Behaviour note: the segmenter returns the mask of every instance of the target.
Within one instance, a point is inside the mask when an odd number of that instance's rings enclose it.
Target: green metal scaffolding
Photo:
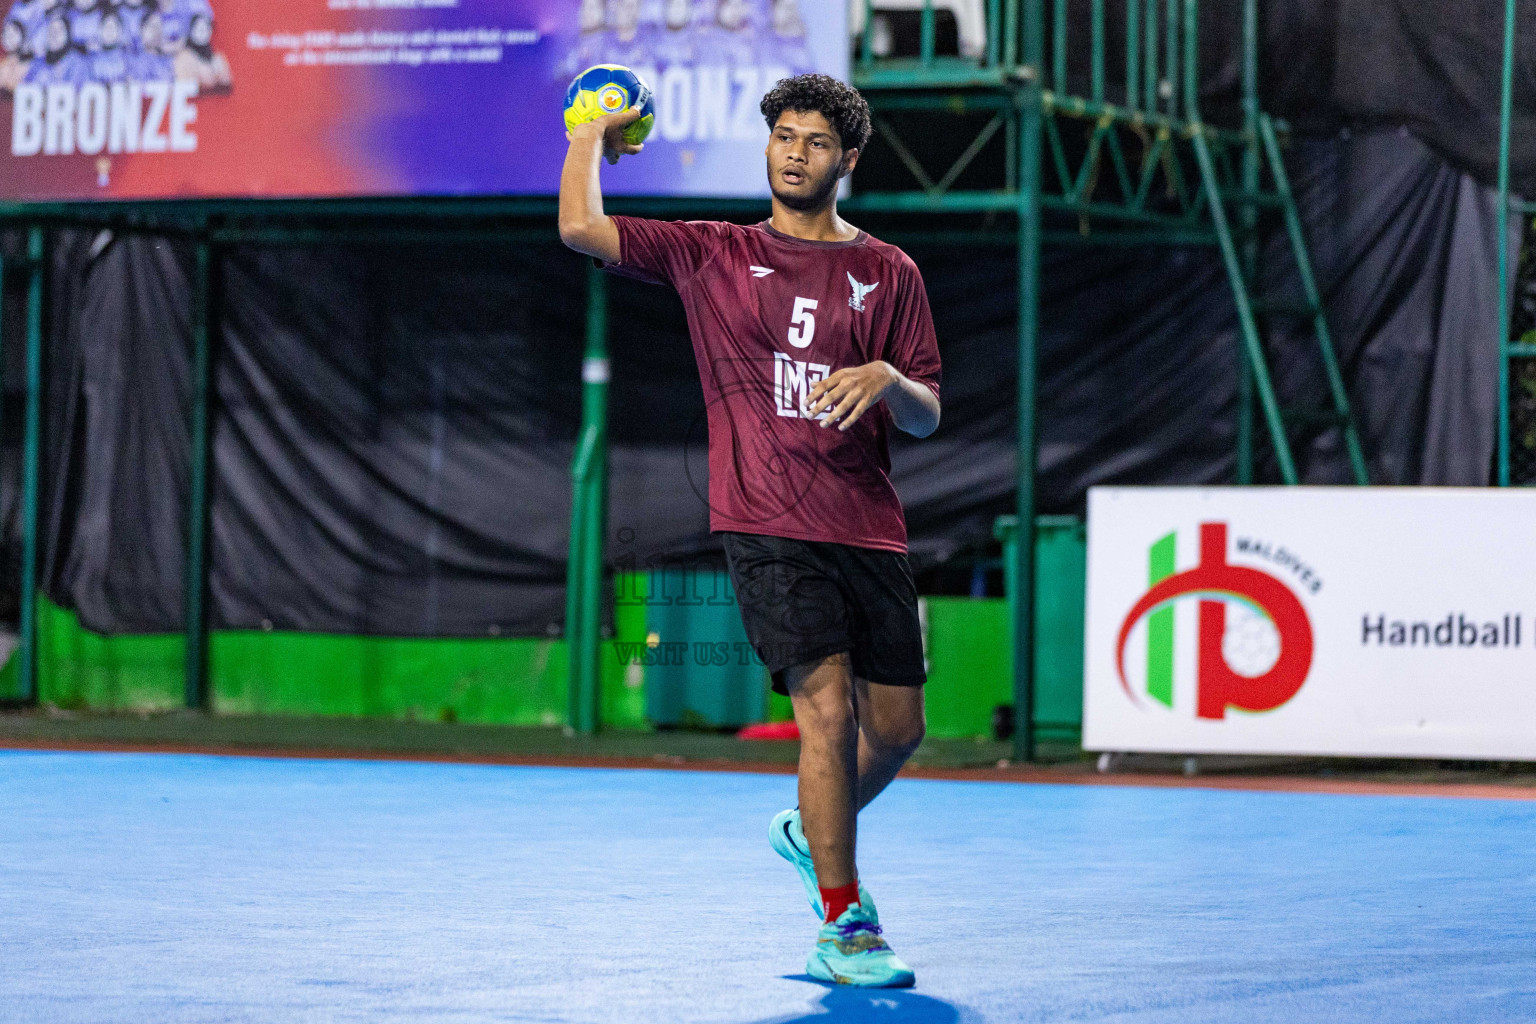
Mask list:
[[[968,230],[944,229],[949,239],[995,243],[1003,231],[990,217],[1009,214],[1018,267],[1017,522],[1035,524],[1036,400],[1041,248],[1046,243],[1146,245],[1214,245],[1221,255],[1237,308],[1241,336],[1236,483],[1254,482],[1254,418],[1261,415],[1282,484],[1300,482],[1291,434],[1298,429],[1338,430],[1356,483],[1369,483],[1365,456],[1336,356],[1281,153],[1280,130],[1258,101],[1258,0],[1245,0],[1241,27],[1242,79],[1241,123],[1230,127],[1207,124],[1199,109],[1199,0],[1123,0],[1124,34],[1107,30],[1111,0],[1092,0],[1085,41],[1074,38],[1068,0],[987,0],[988,47],[978,60],[936,54],[936,11],[930,1],[921,10],[920,52],[913,58],[879,59],[873,54],[874,5],[866,0],[864,31],[853,79],[871,103],[879,138],[909,171],[915,188],[905,191],[855,193],[849,210],[942,217],[979,214],[984,222]],[[1028,535],[1010,549],[1016,755],[1028,761],[1035,756],[1033,661],[1035,545]],[[1289,316],[1311,324],[1328,388],[1328,405],[1321,409],[1282,408],[1270,376],[1264,336],[1270,319]],[[931,172],[894,120],[911,111],[972,116],[983,125],[938,174]],[[1278,212],[1298,271],[1299,297],[1259,295],[1258,226],[1263,212]],[[1002,187],[962,189],[956,186],[999,134],[1006,149]],[[1047,227],[1046,216],[1076,218],[1076,230]],[[1124,53],[1109,53],[1108,39],[1124,35]],[[1124,70],[1123,82],[1111,83],[1110,67]]]
[[[1510,372],[1512,359],[1536,357],[1536,344],[1511,339],[1512,322],[1509,257],[1511,220],[1521,224],[1536,213],[1536,202],[1515,199],[1510,193],[1511,138],[1513,113],[1513,84],[1517,33],[1516,0],[1505,0],[1497,182],[1497,208],[1500,213],[1498,235],[1498,337],[1499,355],[1497,434],[1497,485],[1505,488],[1511,484],[1510,458],[1511,448]]]

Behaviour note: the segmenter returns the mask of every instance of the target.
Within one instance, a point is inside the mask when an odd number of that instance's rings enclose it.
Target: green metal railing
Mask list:
[[[184,630],[186,638],[185,703],[190,709],[208,709],[207,661],[208,635],[206,615],[210,459],[213,317],[216,306],[212,296],[212,277],[214,270],[214,254],[205,229],[197,240],[194,253],[192,337],[192,360],[190,426],[191,466],[184,590]]]
[[[864,0],[863,26],[854,71],[862,87],[984,85],[1036,80],[1050,96],[1072,97],[1084,112],[1140,115],[1148,124],[1177,120],[1189,109],[1189,83],[1194,80],[1186,37],[1195,9],[1187,0],[1088,0],[1091,6],[1087,38],[1087,89],[1074,89],[1070,54],[1083,51],[1082,40],[1073,37],[1069,0],[985,0],[986,44],[983,54],[971,57],[937,53],[937,9],[931,0],[920,9],[919,51],[913,58],[878,57],[873,49],[876,20],[880,13],[873,0]],[[1109,54],[1107,25],[1112,7],[1123,7],[1126,43],[1123,55]],[[1109,71],[1112,61],[1125,70],[1118,101],[1112,104]],[[1050,56],[1036,50],[1049,34]]]
[[[568,728],[579,735],[591,735],[600,725],[601,672],[600,655],[601,608],[607,511],[607,392],[610,373],[606,345],[607,323],[606,278],[596,266],[589,266],[585,353],[583,361],[583,426],[572,465],[573,503],[567,578],[566,632],[570,670]]]
[[[21,574],[18,670],[21,700],[34,701],[38,695],[36,637],[38,538],[42,385],[42,331],[46,249],[43,229],[33,226],[28,232],[26,268],[29,276],[26,311],[25,390],[21,517],[23,549]]]
[[[1511,219],[1536,217],[1536,202],[1517,200],[1510,195],[1511,142],[1513,111],[1513,86],[1517,28],[1517,0],[1505,0],[1500,105],[1500,127],[1497,175],[1497,208],[1499,215],[1497,266],[1498,336],[1499,359],[1496,458],[1496,484],[1504,488],[1511,484],[1511,451],[1510,364],[1512,359],[1536,357],[1536,345],[1511,339],[1512,319],[1509,255]]]

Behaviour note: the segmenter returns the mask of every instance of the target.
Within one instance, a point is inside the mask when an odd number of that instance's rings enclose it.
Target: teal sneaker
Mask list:
[[[825,916],[814,866],[802,828],[799,809],[784,810],[772,819],[769,830],[770,845],[777,853],[795,867],[801,878],[810,905],[819,920]],[[861,884],[859,888],[860,903],[868,910],[878,925],[878,912],[872,899]]]
[[[897,957],[882,937],[882,930],[868,909],[860,904],[853,904],[834,922],[823,923],[816,945],[807,962],[807,972],[814,978],[835,984],[874,988],[904,988],[913,986],[916,978],[911,968]]]

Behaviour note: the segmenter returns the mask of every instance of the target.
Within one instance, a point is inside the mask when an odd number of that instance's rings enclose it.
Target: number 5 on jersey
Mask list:
[[[815,320],[813,312],[819,304],[815,299],[796,296],[788,334],[788,341],[794,347],[803,349],[811,345],[815,331]]]

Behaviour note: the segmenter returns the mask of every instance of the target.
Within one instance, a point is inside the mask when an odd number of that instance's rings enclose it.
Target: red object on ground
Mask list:
[[[751,724],[740,729],[736,735],[738,739],[749,740],[800,740],[800,735],[797,725],[793,720],[783,722]]]

